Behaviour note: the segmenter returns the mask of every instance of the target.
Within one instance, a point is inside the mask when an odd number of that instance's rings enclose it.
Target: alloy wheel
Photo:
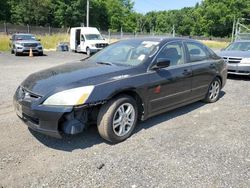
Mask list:
[[[219,81],[215,80],[211,85],[209,91],[209,97],[211,101],[212,99],[212,101],[217,99],[219,95],[220,91],[220,85]]]
[[[113,119],[113,130],[116,135],[120,137],[124,136],[125,135],[130,132],[131,128],[132,128],[135,121],[135,110],[132,104],[128,103],[124,103],[126,104],[123,104],[119,107],[118,108],[115,113]]]

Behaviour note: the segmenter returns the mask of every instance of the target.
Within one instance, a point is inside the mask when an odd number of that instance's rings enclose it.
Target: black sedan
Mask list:
[[[155,38],[144,38],[142,39],[134,39],[121,41],[111,45],[83,62],[77,62],[63,65],[35,73],[31,75],[21,83],[14,96],[14,105],[18,116],[33,130],[55,137],[60,137],[64,134],[76,134],[81,132],[89,125],[95,123],[101,136],[105,139],[111,142],[120,142],[128,138],[132,133],[136,125],[138,120],[145,120],[155,115],[201,100],[210,103],[217,101],[219,97],[221,89],[225,85],[227,76],[227,64],[211,50],[202,44],[194,40],[178,38],[169,38],[165,39]]]

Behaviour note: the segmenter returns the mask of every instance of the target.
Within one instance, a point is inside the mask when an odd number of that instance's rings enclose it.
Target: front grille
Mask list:
[[[239,58],[227,57],[223,57],[224,60],[228,63],[240,63],[242,59],[243,58]]]
[[[30,99],[36,100],[42,97],[38,95],[30,92],[26,90],[22,87],[19,87],[17,91],[17,97],[20,101],[21,98],[21,100]]]
[[[24,47],[37,47],[39,45],[36,43],[24,43]]]
[[[96,48],[104,48],[109,45],[105,43],[97,43],[96,46]]]

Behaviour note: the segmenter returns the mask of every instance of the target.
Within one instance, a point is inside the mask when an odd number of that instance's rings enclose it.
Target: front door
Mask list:
[[[166,45],[161,51],[158,55],[156,59],[159,58],[166,58],[170,60],[170,66],[166,68],[155,71],[152,70],[152,72],[149,77],[150,77],[150,87],[148,88],[149,98],[148,108],[151,115],[157,114],[167,110],[183,103],[189,100],[191,96],[191,87],[192,73],[192,69],[191,65],[186,63],[186,57],[183,42],[171,42]]]

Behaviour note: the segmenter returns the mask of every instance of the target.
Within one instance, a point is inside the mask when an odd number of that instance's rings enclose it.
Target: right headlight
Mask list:
[[[43,105],[56,106],[72,106],[81,105],[85,103],[92,92],[94,88],[94,86],[87,86],[83,87],[80,87],[71,89],[56,93],[46,99],[43,103]]]
[[[250,64],[250,58],[243,58],[241,61],[242,64]]]
[[[25,46],[21,43],[16,43],[15,46],[18,47],[22,47]]]

